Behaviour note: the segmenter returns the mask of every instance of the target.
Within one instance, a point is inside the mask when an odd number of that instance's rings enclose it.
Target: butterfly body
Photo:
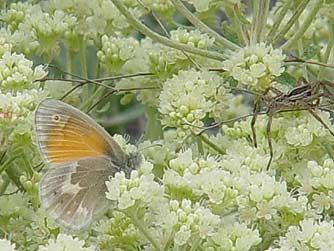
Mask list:
[[[60,224],[65,227],[72,230],[80,230],[85,228],[91,223],[93,218],[105,210],[109,203],[105,196],[106,188],[105,182],[118,171],[123,171],[128,174],[133,170],[140,160],[138,155],[132,156],[128,156],[108,133],[90,117],[79,110],[69,105],[57,100],[51,99],[45,99],[37,107],[35,113],[35,128],[39,150],[49,166],[48,170],[42,178],[40,182],[39,191],[41,206],[45,208],[49,215],[53,218]]]

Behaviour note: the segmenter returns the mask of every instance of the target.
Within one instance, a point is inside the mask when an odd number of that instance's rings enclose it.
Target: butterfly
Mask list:
[[[35,131],[38,145],[41,155],[49,166],[49,168],[42,178],[39,185],[39,194],[41,205],[54,220],[59,224],[70,230],[81,230],[87,228],[95,218],[108,208],[109,203],[105,195],[107,188],[105,182],[117,172],[122,171],[129,173],[139,164],[140,160],[139,154],[128,155],[122,150],[120,146],[107,132],[90,117],[76,108],[61,101],[53,99],[44,99],[37,107],[35,113]]]

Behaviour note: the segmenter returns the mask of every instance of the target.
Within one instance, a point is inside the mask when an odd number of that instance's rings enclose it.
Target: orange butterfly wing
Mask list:
[[[102,155],[110,157],[115,163],[123,163],[125,155],[118,145],[107,132],[92,119],[81,111],[60,101],[52,99],[45,99],[38,106],[35,113],[35,129],[37,137],[37,141],[41,152],[49,163],[58,164],[76,160],[80,158],[101,156]]]

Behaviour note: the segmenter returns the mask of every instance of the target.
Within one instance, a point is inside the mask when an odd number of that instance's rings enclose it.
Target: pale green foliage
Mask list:
[[[1,2],[0,57],[0,251],[30,250],[35,251],[140,251],[291,251],[318,251],[333,250],[334,166],[334,137],[308,110],[274,113],[270,134],[273,146],[273,160],[269,170],[265,170],[269,159],[267,115],[258,115],[255,128],[258,143],[255,148],[251,127],[251,113],[254,103],[271,86],[286,94],[296,85],[298,78],[302,76],[311,81],[334,78],[333,69],[315,65],[286,62],[294,55],[299,58],[328,64],[333,62],[334,26],[333,1],[276,1],[275,6],[269,6],[269,1],[207,0],[48,0],[10,3]],[[110,209],[82,232],[70,232],[55,223],[39,205],[38,184],[44,172],[33,129],[34,111],[41,100],[48,97],[60,99],[65,96],[65,101],[86,112],[96,104],[89,114],[106,128],[128,156],[139,154],[142,160],[135,170],[122,170],[107,179],[105,196],[110,203]],[[130,125],[141,133],[145,131],[144,138],[138,145],[130,144],[128,138],[120,135]],[[333,131],[333,104],[328,104],[322,111],[314,110]],[[270,91],[268,95],[274,98],[279,94]],[[268,108],[263,104],[261,112],[265,113]],[[148,124],[142,125],[144,113]],[[240,116],[245,119],[232,120]]]

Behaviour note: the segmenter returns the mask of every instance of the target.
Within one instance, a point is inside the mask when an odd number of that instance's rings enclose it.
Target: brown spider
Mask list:
[[[251,123],[252,134],[254,146],[257,147],[257,142],[256,138],[255,125],[257,117],[260,112],[263,104],[266,108],[265,112],[268,117],[267,130],[267,137],[270,154],[270,158],[267,165],[267,171],[269,168],[273,158],[273,151],[271,133],[272,118],[274,113],[301,110],[306,110],[310,112],[316,120],[317,119],[334,137],[334,133],[331,129],[322,119],[317,113],[317,110],[323,110],[320,104],[321,98],[325,98],[329,104],[333,104],[334,95],[331,91],[329,87],[334,87],[334,83],[327,81],[308,82],[305,78],[301,77],[297,82],[297,86],[287,93],[284,93],[274,87],[270,87],[261,95],[257,99],[254,104],[253,117]],[[270,92],[274,93],[274,96],[270,95]]]

